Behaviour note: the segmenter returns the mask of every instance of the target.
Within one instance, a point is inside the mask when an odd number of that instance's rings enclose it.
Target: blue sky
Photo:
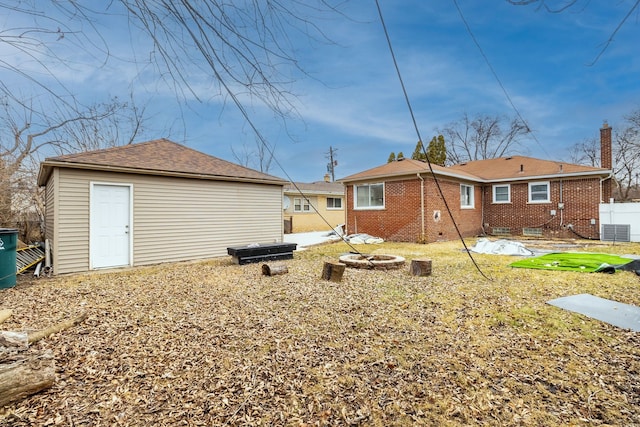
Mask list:
[[[622,125],[624,115],[640,108],[640,13],[637,9],[596,63],[591,64],[635,0],[608,2],[580,1],[562,13],[549,13],[537,5],[515,6],[503,0],[488,2],[457,0],[464,17],[517,110],[533,130],[535,138],[527,139],[518,154],[568,161],[570,145],[596,137],[604,120],[613,126]],[[345,15],[323,21],[323,28],[334,45],[296,39],[299,62],[308,75],[298,74],[291,87],[301,119],[282,124],[265,108],[255,104],[249,107],[254,123],[274,148],[277,161],[268,173],[302,182],[321,180],[326,172],[328,147],[337,149],[336,179],[385,163],[391,151],[412,154],[417,138],[373,0],[357,0],[344,3]],[[515,117],[516,113],[464,25],[453,0],[380,0],[380,4],[422,139],[429,141],[441,128],[467,114]],[[73,88],[87,98],[114,95],[126,96],[129,87],[134,87],[140,102],[149,101],[147,109],[153,118],[147,138],[166,137],[220,158],[235,162],[231,147],[239,151],[256,146],[256,137],[232,103],[222,104],[220,98],[208,95],[206,86],[202,89],[205,102],[180,103],[153,74],[145,71],[145,80],[139,79],[141,73],[113,62],[98,70],[78,65],[73,77]],[[110,46],[127,46],[115,30],[108,34]]]

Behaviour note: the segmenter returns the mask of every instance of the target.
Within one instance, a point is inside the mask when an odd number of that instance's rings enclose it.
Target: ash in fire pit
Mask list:
[[[358,254],[347,254],[340,256],[339,261],[349,267],[367,269],[385,270],[398,269],[405,265],[405,258],[400,256],[381,254],[372,255]]]

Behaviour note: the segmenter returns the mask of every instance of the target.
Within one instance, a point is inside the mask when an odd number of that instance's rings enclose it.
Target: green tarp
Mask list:
[[[610,254],[592,253],[550,253],[541,256],[519,260],[510,264],[511,267],[566,271],[593,272],[607,272],[612,273],[621,266],[622,266],[634,260]]]

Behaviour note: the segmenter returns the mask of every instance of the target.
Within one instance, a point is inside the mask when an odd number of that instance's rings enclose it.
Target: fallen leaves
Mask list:
[[[2,326],[9,330],[39,329],[61,318],[88,312],[88,319],[73,329],[53,335],[33,345],[32,352],[50,350],[56,359],[57,379],[53,387],[4,409],[0,425],[24,426],[39,425],[92,426],[110,425],[199,426],[222,425],[545,425],[590,424],[640,425],[640,335],[546,305],[548,298],[586,292],[638,305],[637,278],[630,273],[611,275],[527,271],[506,267],[513,257],[476,256],[492,280],[484,281],[467,260],[456,242],[426,245],[381,244],[377,252],[433,260],[432,276],[414,277],[406,269],[383,271],[347,269],[340,283],[320,280],[322,264],[349,250],[343,243],[320,246],[295,254],[295,259],[287,262],[288,274],[263,276],[260,264],[238,266],[225,259],[36,280],[1,292],[1,306],[15,313]],[[618,246],[625,253],[640,253],[639,245]]]

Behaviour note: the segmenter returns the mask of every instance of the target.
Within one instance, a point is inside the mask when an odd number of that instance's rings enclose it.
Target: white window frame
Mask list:
[[[378,210],[385,209],[385,187],[384,182],[380,183],[354,184],[353,188],[354,206],[354,210]],[[371,187],[381,187],[382,199],[381,205],[371,205]],[[358,202],[358,195],[359,189],[363,189],[366,187],[369,194],[368,200],[369,204],[368,205],[360,206]]]
[[[311,210],[310,204],[307,198],[294,198],[293,208],[294,212],[299,213],[303,213],[310,212]]]
[[[528,182],[528,203],[550,203],[550,181],[538,181],[536,182]],[[546,186],[546,198],[542,199],[534,200],[532,195],[534,194],[533,189],[534,186],[540,186],[542,185]]]
[[[343,202],[342,197],[327,197],[326,200],[327,210],[343,210]],[[340,206],[336,207],[335,202],[336,200],[339,201]],[[333,206],[329,206],[329,200],[333,200]]]
[[[493,198],[492,196],[493,203],[497,204],[506,203],[511,203],[510,195],[511,196],[510,184],[495,184],[497,185],[493,185],[492,190]],[[503,188],[506,187],[507,189],[507,200],[497,200],[497,194],[496,190],[499,188]]]
[[[460,203],[461,209],[474,209],[474,196],[475,190],[473,185],[464,184],[460,184]],[[463,189],[466,189],[466,193],[469,193],[463,195]],[[465,198],[469,198],[468,199],[465,204]]]

